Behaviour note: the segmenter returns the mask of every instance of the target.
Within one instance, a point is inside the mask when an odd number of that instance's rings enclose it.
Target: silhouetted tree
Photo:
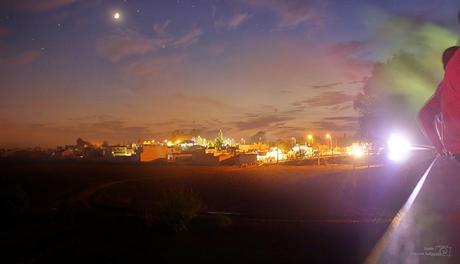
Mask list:
[[[266,132],[264,131],[260,131],[258,132],[249,138],[249,141],[251,144],[256,143],[266,143],[267,141],[266,136]]]
[[[86,141],[79,137],[80,138],[77,138],[76,142],[77,146],[82,147],[89,146],[93,145],[90,142]]]

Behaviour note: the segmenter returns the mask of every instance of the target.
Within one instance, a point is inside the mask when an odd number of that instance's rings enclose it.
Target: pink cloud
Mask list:
[[[198,41],[201,35],[204,33],[202,29],[196,26],[193,26],[191,30],[178,38],[174,41],[173,45],[177,47],[188,47]]]
[[[124,73],[130,76],[135,76],[143,78],[153,78],[161,76],[165,76],[172,73],[176,67],[184,61],[184,57],[180,55],[170,55],[172,56],[140,58],[142,59],[133,60],[128,63],[124,65],[123,70]]]
[[[134,55],[139,55],[147,53],[156,49],[158,44],[154,39],[150,38],[132,30],[126,30],[119,32],[116,34],[109,35],[104,37],[97,42],[96,47],[99,54],[103,57],[113,62],[117,62],[126,57]]]
[[[127,30],[119,31],[103,37],[97,41],[96,48],[99,55],[113,62],[117,62],[127,57],[138,55],[143,55],[154,52],[160,48],[165,48],[169,46],[176,48],[186,48],[197,42],[203,33],[202,29],[194,25],[191,30],[182,35],[175,36],[167,31],[167,28],[171,21],[167,20],[161,24],[154,24],[153,29],[155,33],[155,37],[150,37],[133,30]]]
[[[48,11],[72,4],[79,0],[5,0],[0,3],[0,9],[12,10],[22,12],[30,12],[32,13]]]
[[[10,60],[10,63],[14,65],[25,65],[31,63],[41,57],[42,55],[40,52],[32,50],[27,50],[29,51],[25,51],[14,57]]]
[[[216,21],[215,26],[216,28],[223,29],[227,29],[231,30],[236,29],[251,18],[251,15],[248,13],[237,13],[227,19],[222,18]]]
[[[166,21],[161,24],[155,24],[153,25],[153,29],[157,36],[162,37],[169,37],[172,35],[166,31],[167,28],[171,22],[170,18],[169,20],[168,18]]]

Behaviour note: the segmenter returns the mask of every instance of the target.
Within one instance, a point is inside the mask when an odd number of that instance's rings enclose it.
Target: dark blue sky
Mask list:
[[[211,135],[221,128],[227,135],[237,138],[248,136],[260,130],[267,131],[272,138],[301,137],[307,133],[354,133],[357,114],[352,106],[354,98],[371,74],[374,63],[383,62],[401,50],[439,55],[444,45],[454,45],[458,29],[456,17],[459,4],[453,0],[426,1],[278,0],[189,1],[185,0],[146,1],[8,0],[0,3],[0,122],[2,128],[0,145],[39,145],[48,146],[70,143],[78,136],[99,142],[106,139],[114,143],[147,138],[163,138],[174,129],[200,129],[204,135]],[[113,19],[115,11],[120,13],[120,20]],[[439,40],[434,42],[427,34]]]

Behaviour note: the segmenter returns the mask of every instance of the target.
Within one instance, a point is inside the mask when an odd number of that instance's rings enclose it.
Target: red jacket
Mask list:
[[[420,111],[419,116],[419,120],[425,134],[440,153],[446,151],[455,154],[460,154],[460,52],[456,52],[454,56],[449,60],[444,77],[433,96]],[[437,131],[437,126],[435,121],[439,116],[440,124]]]

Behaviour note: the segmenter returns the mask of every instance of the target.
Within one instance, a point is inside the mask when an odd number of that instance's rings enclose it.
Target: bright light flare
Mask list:
[[[393,161],[398,162],[402,161],[408,158],[411,148],[411,144],[409,140],[403,135],[397,134],[392,134],[389,139],[387,143],[388,149],[388,158]]]

